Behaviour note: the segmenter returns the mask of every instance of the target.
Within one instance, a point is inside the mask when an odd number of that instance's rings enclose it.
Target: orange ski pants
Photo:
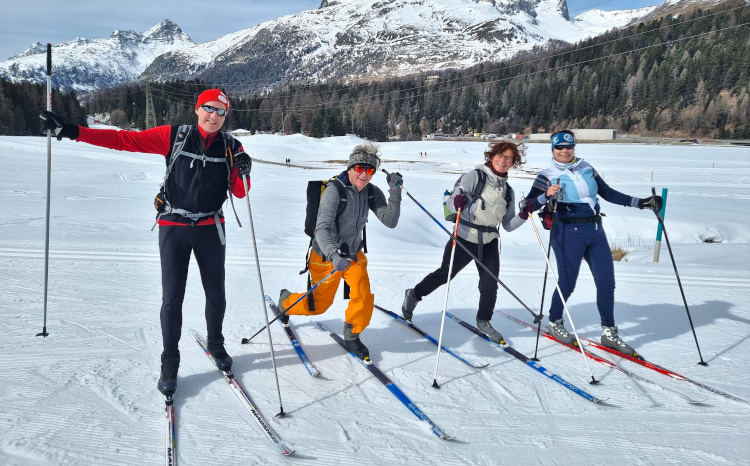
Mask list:
[[[303,299],[293,307],[286,312],[290,315],[316,315],[324,313],[332,305],[342,277],[350,286],[350,299],[345,315],[345,323],[352,324],[352,333],[360,333],[369,325],[374,307],[374,296],[371,292],[369,278],[367,271],[367,259],[361,250],[357,255],[357,261],[351,263],[350,267],[342,273],[336,272],[313,290],[314,311],[310,310],[309,302],[307,297]],[[311,250],[308,264],[311,280],[313,286],[335,269],[331,261],[324,261],[315,251]],[[294,293],[280,304],[286,309],[305,293]]]

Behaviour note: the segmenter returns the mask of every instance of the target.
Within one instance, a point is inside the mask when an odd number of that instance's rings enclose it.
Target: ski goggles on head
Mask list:
[[[365,173],[368,175],[373,175],[375,171],[375,168],[369,166],[363,165],[356,165],[352,167],[357,173]]]
[[[575,148],[575,144],[571,144],[567,145],[553,145],[553,148],[559,150],[569,149],[572,150]]]
[[[206,104],[199,106],[209,113],[213,113],[216,112],[218,116],[226,116],[229,110],[217,108]]]

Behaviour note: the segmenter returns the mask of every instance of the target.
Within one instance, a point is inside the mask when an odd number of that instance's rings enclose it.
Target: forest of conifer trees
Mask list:
[[[575,44],[550,44],[503,62],[482,63],[467,69],[363,83],[332,83],[292,86],[252,96],[229,95],[233,106],[224,128],[293,133],[301,131],[315,137],[352,133],[380,142],[389,138],[416,139],[438,130],[448,134],[482,132],[495,134],[541,132],[565,127],[586,128],[616,128],[619,132],[646,135],[750,140],[750,5],[741,0],[721,2],[714,10],[701,10],[640,24]],[[115,114],[129,126],[144,128],[146,98],[144,85],[131,84],[102,90],[86,99],[87,114]],[[195,81],[150,84],[158,124],[176,124],[194,121],[193,105],[199,93],[212,84]],[[7,95],[35,91],[28,86],[18,91],[8,91],[8,82],[0,82],[0,122],[6,122],[5,112],[18,107],[33,113],[34,99],[27,96],[21,105]],[[0,134],[33,134],[15,119],[12,124],[0,125]],[[72,107],[66,115],[80,120],[80,114]],[[38,109],[43,104],[43,90],[39,93]],[[231,90],[231,82],[217,85]]]

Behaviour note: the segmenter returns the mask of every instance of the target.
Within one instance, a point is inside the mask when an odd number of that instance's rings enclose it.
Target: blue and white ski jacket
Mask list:
[[[600,213],[600,207],[597,196],[611,203],[624,206],[637,207],[639,198],[629,196],[613,189],[601,178],[593,167],[582,159],[576,158],[571,164],[561,164],[553,160],[553,164],[538,174],[526,199],[527,203],[531,202],[534,206],[534,210],[538,210],[548,202],[546,191],[553,184],[560,182],[562,195],[558,198],[557,215],[556,220],[564,221],[570,219],[591,217]]]

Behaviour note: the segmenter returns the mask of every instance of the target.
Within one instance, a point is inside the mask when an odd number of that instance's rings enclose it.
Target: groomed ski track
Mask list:
[[[738,403],[710,395],[703,407],[675,402],[675,397],[594,363],[592,369],[601,383],[596,389],[614,408],[587,403],[457,326],[444,334],[443,344],[490,366],[478,371],[446,355],[440,356],[439,391],[432,388],[436,347],[377,310],[363,336],[375,362],[432,419],[458,437],[443,443],[395,401],[373,377],[316,327],[319,320],[341,334],[346,303],[339,292],[330,311],[318,317],[292,317],[294,329],[321,377],[310,377],[277,323],[272,326],[286,418],[276,419],[278,400],[265,330],[247,346],[239,342],[264,326],[251,243],[241,203],[234,202],[245,228],[238,228],[231,212],[227,212],[227,349],[235,361],[233,371],[278,434],[297,449],[292,460],[276,453],[186,331],[189,327],[205,333],[203,292],[197,267],[192,261],[185,299],[181,361],[175,407],[180,464],[306,464],[440,465],[496,464],[498,457],[509,464],[550,464],[550,458],[560,458],[559,464],[668,464],[725,465],[744,464],[750,456],[750,411]],[[41,331],[42,305],[45,138],[0,138],[0,200],[10,213],[0,221],[0,349],[6,357],[0,358],[0,463],[14,466],[163,464],[164,400],[156,389],[162,340],[158,317],[161,297],[157,232],[148,231],[153,223],[152,200],[164,171],[161,157],[102,150],[69,141],[54,141],[48,339],[33,336]],[[679,373],[745,399],[750,399],[750,373],[745,359],[750,349],[750,274],[746,238],[739,233],[723,243],[701,244],[697,234],[723,233],[743,223],[750,190],[725,180],[750,168],[747,156],[727,161],[724,148],[655,147],[611,144],[592,146],[587,157],[613,187],[634,195],[650,192],[651,160],[669,166],[654,167],[657,187],[670,186],[667,226],[707,367],[700,366],[665,244],[660,264],[651,263],[654,220],[638,210],[606,206],[608,238],[633,236],[632,261],[617,263],[616,318],[624,337],[651,359]],[[333,176],[340,166],[310,170],[255,164],[251,194],[265,291],[275,298],[282,287],[297,292],[304,290],[303,261],[308,240],[300,228],[305,206],[300,200],[307,180]],[[437,267],[447,236],[405,198],[398,228],[386,230],[371,216],[368,225],[368,267],[376,302],[391,310],[400,309],[404,291]],[[455,149],[436,141],[428,159],[419,160],[420,142],[383,143],[386,159],[412,157],[408,162],[386,162],[385,168],[401,171],[409,190],[435,214],[439,213],[441,189],[451,186],[460,167],[448,168],[457,158],[479,159],[487,143],[456,143]],[[501,279],[536,312],[545,263],[528,224],[512,233],[502,232]],[[595,339],[601,334],[592,279],[584,265],[569,308],[583,337]],[[588,375],[580,355],[554,342],[539,343],[542,364],[576,385],[588,388]],[[452,280],[448,310],[471,323],[476,313],[477,274],[471,265]],[[305,144],[286,136],[263,150],[325,152],[325,160],[344,158],[355,142],[313,140]],[[444,295],[440,289],[418,304],[414,321],[429,334],[438,336]],[[535,334],[496,316],[492,322],[522,354],[533,356]],[[692,396],[708,396],[702,390],[623,361],[626,368]],[[529,170],[549,164],[549,145],[530,145]],[[528,319],[528,314],[501,289],[496,308]],[[531,181],[511,177],[515,192],[527,192]],[[377,174],[373,182],[385,190],[384,176]],[[620,434],[611,435],[614,415]]]

